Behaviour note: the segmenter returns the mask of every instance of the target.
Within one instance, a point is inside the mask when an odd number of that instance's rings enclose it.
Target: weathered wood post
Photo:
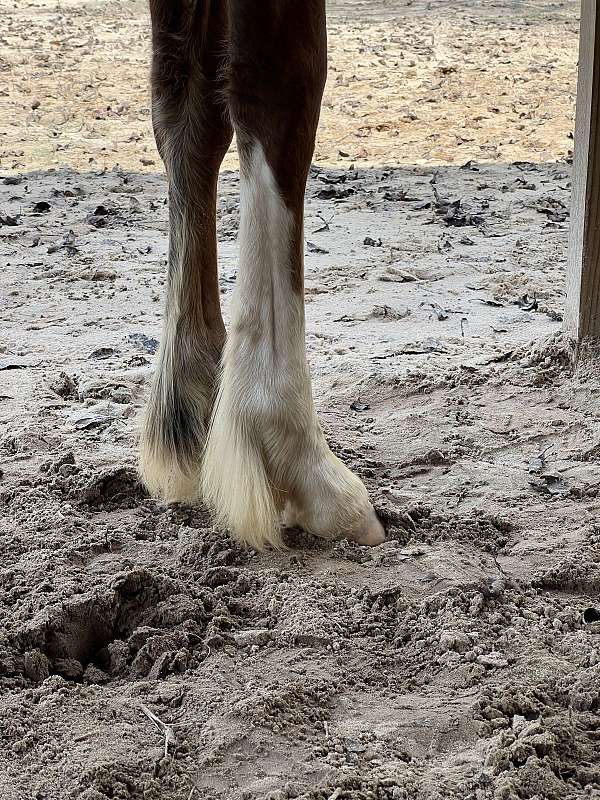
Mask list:
[[[571,206],[567,277],[567,296],[564,319],[565,330],[579,342],[600,338],[600,20],[598,16],[596,0],[582,0],[581,7],[580,38],[573,173],[573,190]]]

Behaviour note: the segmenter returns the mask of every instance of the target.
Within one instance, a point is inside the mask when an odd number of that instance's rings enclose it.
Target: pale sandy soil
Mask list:
[[[337,1],[329,3],[330,71],[315,159],[325,165],[355,162],[361,166],[388,164],[459,164],[471,158],[489,161],[510,161],[525,158],[539,162],[562,158],[568,149],[573,116],[578,19],[576,2],[486,2],[402,0]],[[119,3],[39,0],[23,3],[1,0],[0,77],[0,167],[31,170],[67,164],[80,170],[110,168],[117,162],[126,170],[153,172],[160,168],[150,128],[147,78],[149,59],[149,20],[144,2],[125,0]],[[235,165],[233,152],[225,166]]]
[[[135,422],[151,372],[160,328],[167,231],[166,186],[151,137],[147,95],[147,20],[139,3],[6,3],[0,4],[0,592],[0,800],[285,800],[570,800],[600,797],[600,576],[599,557],[600,376],[593,365],[572,371],[570,346],[560,333],[570,192],[570,155],[576,56],[577,3],[335,2],[330,4],[331,73],[307,203],[307,337],[318,411],[332,446],[363,478],[388,529],[388,542],[372,550],[288,533],[289,551],[256,555],[213,528],[203,509],[167,507],[147,497],[135,478]],[[220,183],[219,218],[222,295],[226,315],[235,274],[239,184],[232,153]],[[173,730],[166,754],[164,729],[143,715],[142,704]]]

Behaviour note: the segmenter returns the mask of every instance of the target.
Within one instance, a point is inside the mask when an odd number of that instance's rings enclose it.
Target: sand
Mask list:
[[[364,479],[388,531],[388,541],[374,550],[288,531],[286,552],[256,554],[214,528],[204,509],[164,505],[146,495],[135,473],[135,433],[160,334],[167,240],[166,184],[151,136],[147,91],[148,28],[145,7],[137,2],[31,2],[18,6],[1,0],[0,59],[0,507],[0,800],[278,800],[299,797],[309,800],[565,800],[600,797],[598,743],[600,692],[599,372],[592,362],[573,368],[571,345],[561,332],[568,227],[578,4],[574,2],[330,2],[330,76],[306,205],[307,340],[317,408],[331,446]],[[239,184],[234,150],[224,164],[219,197],[219,239],[223,306],[226,316],[235,274]]]

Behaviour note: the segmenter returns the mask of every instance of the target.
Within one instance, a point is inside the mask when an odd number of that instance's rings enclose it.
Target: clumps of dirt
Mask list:
[[[318,786],[300,794],[298,790],[272,792],[265,795],[256,795],[256,800],[282,800],[297,797],[303,800],[329,800],[333,797],[345,800],[413,800],[413,798],[423,798],[439,800],[443,795],[422,794],[423,787],[416,765],[409,765],[413,769],[406,770],[406,766],[400,758],[397,777],[372,777],[357,770],[350,759],[350,766],[344,765],[344,756],[352,758],[354,746],[359,745],[351,740],[342,740],[333,746],[335,750],[330,751],[326,759],[328,764],[341,767],[334,781],[323,777],[318,782]],[[318,755],[322,751],[326,751],[326,746],[315,750]],[[468,796],[462,793],[461,797]],[[405,775],[400,771],[405,770]]]
[[[523,359],[526,366],[533,367],[537,366],[547,368],[553,365],[562,369],[574,367],[575,349],[572,339],[562,332],[557,332],[549,336],[534,340],[524,347],[517,349],[513,354],[513,359]]]
[[[564,332],[558,332],[548,336],[531,342],[524,346],[511,351],[508,355],[511,362],[502,378],[503,382],[508,378],[516,385],[543,386],[554,382],[562,375],[573,372],[576,354],[573,342]]]
[[[441,541],[452,540],[471,544],[484,551],[497,554],[505,548],[515,527],[513,523],[496,515],[491,515],[481,511],[452,515],[435,512],[429,507],[423,504],[414,505],[401,510],[394,508],[392,503],[384,501],[376,509],[386,524],[388,535],[405,543],[418,542],[433,544]]]
[[[78,473],[79,468],[75,466],[75,456],[72,450],[60,454],[58,457],[43,462],[39,468],[42,473],[49,475],[58,475],[64,478]]]
[[[76,800],[105,800],[110,797],[120,800],[160,800],[164,795],[164,788],[161,783],[154,774],[154,765],[151,759],[147,757],[140,763],[113,762],[105,764],[96,765],[86,770],[79,780],[79,792],[76,796]]]
[[[385,739],[386,758],[398,763],[404,768],[413,761],[411,756],[393,736],[378,737],[374,732],[363,731],[355,736],[349,736],[334,732],[326,725],[324,738],[312,747],[314,755],[323,760],[329,765],[343,770],[347,773],[354,771],[363,778],[358,785],[362,788],[367,788],[364,779],[369,770],[368,766],[372,759],[376,759],[377,746]],[[394,788],[398,784],[396,780],[389,778],[380,783],[379,789]],[[347,786],[357,788],[357,784],[348,782]],[[384,790],[383,796],[387,796]]]
[[[144,499],[148,497],[147,491],[141,483],[137,472],[130,467],[118,467],[103,470],[86,481],[84,485],[75,489],[76,495],[81,503],[95,510],[103,510],[119,508],[134,508]]]
[[[422,685],[434,679],[435,671],[460,669],[463,674],[461,680],[468,685],[473,685],[484,676],[487,670],[501,669],[508,666],[509,658],[497,642],[497,637],[506,617],[517,611],[515,601],[519,592],[511,591],[506,597],[504,584],[496,578],[482,583],[479,587],[461,590],[454,588],[417,603],[411,603],[401,600],[397,603],[398,617],[393,640],[402,655],[402,670],[406,678],[417,685]]]
[[[64,400],[74,400],[78,398],[78,376],[73,376],[61,371],[60,374],[49,382],[49,389]]]
[[[532,585],[544,589],[563,590],[576,590],[594,593],[600,589],[600,564],[595,560],[582,560],[578,558],[570,557],[547,569],[538,570],[532,580]]]
[[[431,543],[453,539],[471,544],[486,552],[499,553],[507,544],[509,540],[509,535],[514,529],[513,524],[507,520],[479,511],[455,516],[449,516],[441,514],[432,514],[428,517],[422,519],[418,528],[416,540]]]
[[[136,384],[142,384],[142,378],[135,381],[130,379],[126,380],[113,379],[102,376],[102,378],[88,379],[79,383],[77,397],[79,401],[104,400],[111,401],[118,404],[131,404],[136,390]]]
[[[393,481],[400,481],[406,478],[412,477],[420,472],[426,472],[431,467],[451,466],[464,452],[461,452],[461,448],[453,446],[448,448],[430,448],[419,453],[419,452],[412,458],[395,465],[392,469],[387,469],[382,476],[390,479]]]
[[[484,737],[493,735],[498,729],[511,727],[514,717],[526,720],[537,720],[552,704],[547,686],[541,685],[535,687],[509,685],[500,687],[489,687],[484,689],[474,708],[474,719],[480,722],[480,735]],[[567,700],[566,695],[563,700]]]
[[[568,494],[569,492],[569,497],[575,500],[583,500],[591,498],[596,498],[600,493],[600,488],[598,483],[594,479],[593,483],[586,482],[580,486],[575,486],[569,487]]]
[[[493,371],[489,366],[468,364],[447,367],[440,364],[431,363],[426,370],[415,368],[405,370],[399,375],[383,375],[378,377],[374,384],[394,387],[395,398],[408,398],[412,396],[428,395],[440,390],[446,390],[464,387],[473,388],[486,384],[493,375]]]
[[[324,779],[320,781],[318,788],[304,792],[300,795],[296,794],[289,795],[279,794],[274,797],[270,795],[262,796],[258,800],[283,800],[287,797],[300,797],[304,800],[328,800],[332,796],[346,800],[374,800],[407,800],[412,797],[417,797],[417,793],[407,794],[408,791],[418,792],[418,785],[416,781],[412,784],[411,789],[406,789],[406,780],[403,775],[397,779],[373,779],[358,776],[354,774],[348,775],[342,773],[340,778],[336,780],[335,784]],[[344,745],[337,745],[341,749]]]
[[[293,574],[284,573],[265,584],[264,588],[274,631],[281,646],[306,647],[321,649],[330,649],[339,647],[339,642],[350,635],[351,631],[350,603],[355,601],[353,595],[349,598],[334,584],[317,583],[310,580],[295,581]]]
[[[360,564],[365,564],[373,559],[371,548],[360,545],[352,540],[343,539],[334,543],[329,554],[331,558],[341,559]],[[383,522],[385,511],[378,515]]]
[[[477,448],[474,441],[460,434],[452,434],[444,438],[444,447],[429,448],[417,453],[411,458],[397,463],[391,468],[387,465],[382,469],[380,468],[376,470],[380,478],[390,482],[390,486],[381,488],[384,493],[406,479],[410,479],[418,475],[430,472],[432,468],[441,468],[445,471],[464,456],[474,456]]]
[[[561,800],[572,796],[587,786],[600,784],[600,769],[597,764],[596,753],[598,694],[598,666],[582,672],[574,683],[569,677],[561,677],[533,687],[516,686],[512,684],[485,690],[476,707],[475,716],[482,720],[482,733],[488,735],[491,728],[501,720],[506,722],[507,728],[491,738],[485,764],[494,779],[495,791],[494,798],[502,799],[542,797],[549,800]]]
[[[267,688],[259,688],[250,693],[244,693],[244,697],[233,704],[233,711],[241,717],[276,733],[296,726],[308,733],[310,729],[318,725],[323,729],[323,722],[328,719],[330,703],[337,691],[333,682],[310,679],[305,679],[282,684],[275,682]]]
[[[591,642],[582,611],[565,600],[550,597],[540,590],[520,587],[500,575],[482,580],[478,585],[459,589],[454,587],[417,603],[407,602],[400,597],[396,603],[397,619],[394,643],[400,651],[404,676],[418,685],[430,682],[437,670],[445,670],[447,675],[454,673],[461,685],[474,685],[509,668],[518,671],[527,662],[527,653],[532,643],[556,657],[562,653],[581,665],[597,664],[600,660]],[[506,707],[501,713],[480,714],[478,718],[485,723],[485,736],[508,726],[512,714],[540,713],[529,695],[527,702]]]
[[[144,500],[148,498],[148,493],[140,481],[137,471],[130,467],[110,467],[97,471],[92,468],[77,466],[73,451],[69,451],[41,464],[40,470],[46,477],[44,485],[61,496],[92,511],[103,511],[135,508]]]
[[[118,579],[112,588],[103,592],[94,591],[51,609],[43,611],[16,636],[13,643],[17,651],[23,654],[22,670],[32,680],[42,680],[52,672],[71,678],[82,678],[85,667],[89,664],[112,667],[107,649],[115,640],[127,638],[144,619],[145,614],[155,606],[166,589],[163,581],[144,571],[137,571]]]
[[[369,465],[369,460],[366,454],[359,449],[348,447],[347,444],[343,444],[327,435],[328,444],[332,452],[341,459],[353,469],[359,471]]]
[[[38,483],[32,486],[30,481],[24,481],[18,486],[12,485],[0,493],[0,518],[9,520],[13,526],[9,537],[4,538],[3,543],[5,547],[10,547],[12,562],[16,563],[18,555],[32,549],[32,537],[43,536],[42,541],[38,542],[35,548],[37,559],[33,564],[28,564],[29,581],[34,580],[40,572],[44,573],[44,562],[41,554],[47,550],[56,552],[64,549],[66,541],[71,546],[82,541],[89,532],[89,523],[83,514],[72,508],[68,508],[66,503],[59,497],[49,492],[45,486]],[[24,587],[28,584],[24,575]]]
[[[594,596],[600,588],[600,526],[594,525],[586,534],[577,551],[544,568],[539,569],[532,578],[532,585],[541,589],[563,591],[582,591]]]
[[[572,455],[573,460],[585,462],[600,463],[600,441],[582,453],[576,453]]]
[[[566,797],[576,788],[581,790],[582,786],[578,779],[577,759],[581,757],[573,732],[568,725],[557,723],[527,722],[523,720],[513,731],[502,734],[498,745],[490,754],[487,762],[496,776],[495,796],[500,800],[508,800],[513,797],[521,798],[542,797],[552,800],[559,800]],[[586,773],[583,784],[596,782]]]
[[[405,544],[411,541],[423,519],[428,518],[432,513],[432,508],[423,503],[412,503],[403,508],[398,508],[393,497],[384,492],[376,504],[376,511],[386,530],[386,537]]]
[[[483,366],[478,366],[470,364],[462,364],[457,367],[447,369],[440,378],[432,383],[431,390],[440,389],[444,390],[462,388],[473,388],[485,385],[493,374],[492,370]]]
[[[178,509],[169,508],[163,516],[169,518],[169,522],[159,522],[154,514],[149,516],[139,524],[145,531],[158,526],[162,529],[166,526],[177,534],[177,560],[183,574],[207,585],[209,580],[216,581],[214,572],[207,571],[207,563],[210,570],[227,567],[240,567],[248,562],[251,551],[232,539],[225,538],[222,533],[211,527],[201,528],[195,525],[177,524],[171,514],[175,512],[175,519],[180,518]],[[237,570],[230,569],[227,573],[221,572],[222,579],[221,586],[233,582],[239,587],[248,584],[248,578]],[[193,514],[184,516],[189,522],[198,522],[198,518]],[[207,513],[198,512],[198,517],[208,517]],[[225,574],[229,575],[228,580],[224,579]]]
[[[23,676],[37,684],[53,673],[70,680],[101,684],[115,678],[161,678],[173,673],[184,672],[190,664],[197,665],[208,652],[205,640],[214,642],[215,630],[235,626],[226,597],[203,586],[186,594],[172,579],[142,570],[136,570],[117,577],[109,589],[93,591],[41,612],[11,638],[0,662],[0,675],[16,678]]]

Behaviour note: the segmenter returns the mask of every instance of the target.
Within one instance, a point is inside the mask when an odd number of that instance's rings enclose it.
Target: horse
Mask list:
[[[163,330],[140,436],[140,473],[149,491],[168,502],[204,503],[220,527],[228,529],[237,540],[258,550],[282,547],[282,525],[298,527],[325,539],[347,537],[367,546],[381,543],[386,537],[363,482],[330,451],[316,415],[305,345],[303,207],[327,70],[326,0],[150,0],[152,124],[157,147],[167,175],[169,199],[169,245]],[[216,210],[218,171],[235,134],[240,165],[239,269],[234,289],[228,333],[222,319],[217,267]]]

